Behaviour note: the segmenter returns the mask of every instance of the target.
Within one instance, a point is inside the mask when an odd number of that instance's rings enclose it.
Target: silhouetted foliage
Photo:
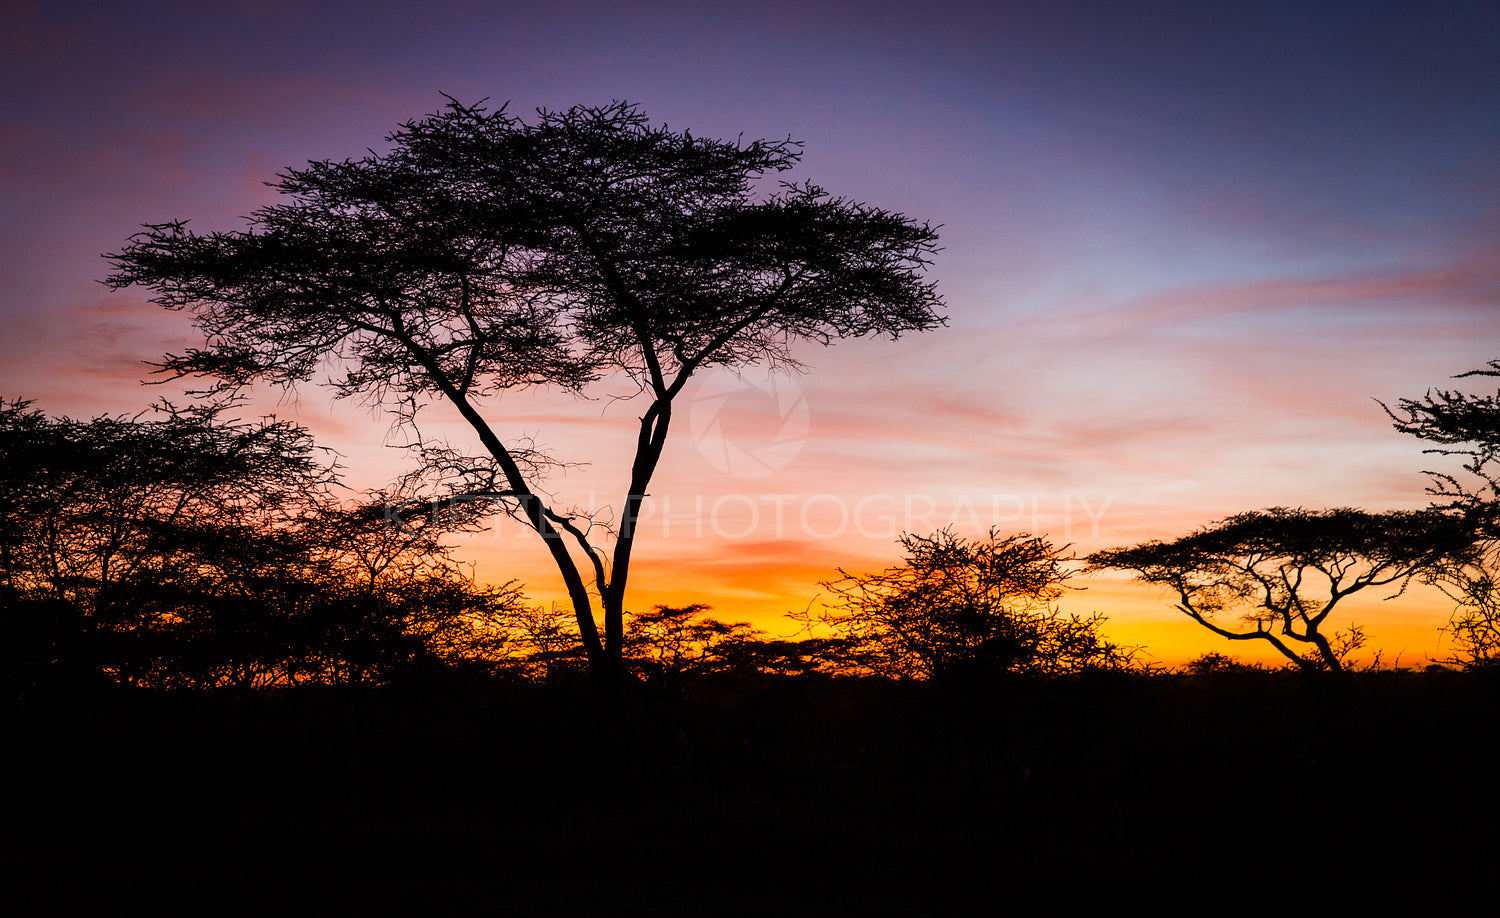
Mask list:
[[[1385,406],[1398,431],[1439,444],[1425,452],[1441,455],[1467,457],[1462,468],[1478,482],[1465,482],[1449,472],[1427,472],[1435,480],[1430,492],[1447,502],[1446,506],[1458,508],[1493,505],[1500,501],[1500,431],[1500,392],[1493,396],[1474,396],[1454,390],[1431,390],[1421,399],[1401,399],[1395,412]],[[1483,368],[1464,373],[1455,378],[1482,377],[1500,377],[1500,359]]]
[[[506,652],[499,662],[502,669],[514,677],[535,682],[569,682],[586,674],[588,660],[577,634],[576,617],[571,610],[554,605],[550,606],[520,606],[509,610],[505,616]]]
[[[1322,629],[1342,598],[1369,587],[1393,586],[1402,591],[1410,581],[1472,552],[1472,537],[1461,521],[1438,511],[1399,511],[1372,513],[1348,508],[1319,511],[1275,508],[1238,514],[1172,542],[1151,541],[1138,546],[1098,552],[1088,557],[1091,568],[1132,570],[1140,581],[1170,588],[1177,596],[1177,609],[1215,633],[1230,640],[1264,640],[1301,668],[1344,670],[1348,655],[1364,643],[1361,628],[1327,635]]]
[[[644,670],[651,681],[670,682],[685,676],[712,672],[723,664],[723,649],[754,639],[755,630],[745,623],[726,623],[702,614],[711,607],[703,604],[693,604],[683,607],[655,606],[652,610],[630,616],[627,631],[627,655],[636,667]]]
[[[690,679],[732,674],[742,676],[783,676],[835,672],[833,661],[842,651],[842,642],[828,639],[775,639],[745,623],[727,623],[703,614],[711,608],[701,603],[682,607],[655,606],[651,611],[631,616],[627,633],[630,663],[652,682],[671,686]]]
[[[1440,445],[1426,452],[1465,458],[1463,468],[1473,480],[1464,480],[1451,473],[1430,472],[1435,507],[1462,515],[1474,531],[1479,544],[1473,556],[1439,568],[1430,579],[1457,601],[1458,607],[1445,629],[1454,641],[1456,652],[1449,661],[1470,667],[1500,664],[1500,535],[1500,409],[1500,394],[1477,396],[1451,390],[1433,390],[1418,400],[1401,399],[1395,412],[1387,408],[1397,430]],[[1486,367],[1461,374],[1457,378],[1500,377],[1500,361],[1491,361]]]
[[[1022,534],[1002,537],[993,529],[982,539],[967,540],[944,528],[929,536],[906,534],[899,539],[906,555],[904,562],[882,572],[856,575],[840,570],[841,579],[823,584],[835,597],[834,605],[801,615],[808,623],[827,627],[839,642],[833,649],[842,668],[890,677],[955,682],[986,678],[1002,673],[1048,676],[1129,666],[1135,651],[1106,641],[1099,631],[1104,617],[1064,614],[1053,604],[1065,593],[1070,555],[1043,538]]]
[[[1487,557],[1473,563],[1451,565],[1433,578],[1433,582],[1443,588],[1458,604],[1453,615],[1443,628],[1453,641],[1455,651],[1447,661],[1460,666],[1500,666],[1500,586],[1497,582],[1500,560],[1496,548],[1491,544]]]
[[[1254,672],[1264,668],[1257,665],[1247,664],[1235,657],[1215,652],[1208,652],[1183,665],[1183,671],[1195,675]]]
[[[155,686],[261,686],[309,681],[340,682],[379,678],[422,661],[500,658],[504,618],[523,603],[516,584],[480,589],[453,563],[437,536],[468,521],[428,517],[415,526],[386,519],[384,497],[359,506],[341,506],[332,495],[335,469],[320,462],[308,433],[286,422],[225,420],[225,408],[161,406],[135,418],[50,419],[21,401],[0,405],[0,524],[3,528],[3,624],[8,672],[21,690],[41,679],[78,681],[92,676]]]
[[[60,665],[107,673],[128,682],[147,676],[144,661],[168,650],[163,634],[181,618],[181,610],[199,599],[207,579],[230,579],[247,564],[278,565],[296,547],[252,537],[257,526],[275,527],[291,521],[303,496],[328,484],[330,471],[315,461],[311,442],[303,431],[285,423],[235,424],[220,420],[220,409],[163,405],[148,416],[50,420],[24,403],[12,402],[0,418],[1,468],[0,526],[5,530],[4,573],[7,615],[13,628],[25,621],[51,620],[50,637],[27,653],[33,663],[55,659]]]
[[[453,102],[443,112],[408,123],[390,136],[390,152],[287,170],[274,185],[284,202],[255,212],[248,232],[194,234],[181,222],[148,227],[115,256],[111,286],[145,285],[161,306],[191,312],[209,344],[165,359],[164,373],[211,377],[218,392],[233,391],[260,379],[281,385],[322,378],[337,394],[379,400],[415,431],[415,415],[430,401],[447,402],[472,426],[482,453],[439,447],[443,466],[470,493],[492,496],[541,535],[565,582],[592,670],[609,682],[618,673],[626,647],[624,599],[638,511],[664,449],[674,401],[701,368],[794,364],[794,343],[925,330],[940,323],[938,295],[922,275],[937,239],[929,225],[832,196],[808,183],[760,196],[757,180],[792,167],[801,153],[793,141],[722,142],[650,125],[635,105],[541,111],[534,122]],[[509,388],[546,385],[577,391],[596,380],[624,376],[644,395],[628,488],[612,529],[556,502],[537,486],[547,461],[503,431],[495,399]],[[594,616],[595,596],[603,609],[602,638]]]

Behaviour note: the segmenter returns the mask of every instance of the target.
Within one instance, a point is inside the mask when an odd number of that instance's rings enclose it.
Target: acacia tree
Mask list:
[[[285,422],[243,423],[222,418],[223,406],[182,408],[166,403],[134,417],[101,416],[87,421],[48,418],[21,400],[0,406],[0,529],[6,533],[3,572],[9,596],[43,597],[69,603],[100,623],[134,605],[140,591],[124,586],[148,571],[168,568],[194,550],[194,527],[205,520],[223,528],[288,522],[296,518],[310,497],[324,492],[334,481],[333,469],[318,462],[307,431]]]
[[[1401,399],[1394,411],[1383,405],[1398,431],[1438,444],[1425,452],[1442,455],[1466,457],[1462,467],[1475,480],[1467,483],[1451,473],[1427,472],[1434,482],[1429,491],[1444,508],[1479,510],[1491,517],[1484,521],[1494,527],[1493,508],[1500,504],[1500,391],[1493,396],[1476,396],[1453,390],[1431,390],[1422,399]],[[1500,377],[1500,360],[1494,360],[1484,367],[1461,374],[1454,378]]]
[[[648,612],[632,615],[627,627],[628,653],[635,665],[645,671],[648,678],[663,683],[670,683],[685,676],[711,672],[730,666],[737,651],[747,643],[756,641],[759,632],[746,623],[727,623],[705,615],[712,608],[702,603],[675,608],[659,604]]]
[[[420,500],[427,483],[410,475],[386,490],[371,492],[358,501],[339,505],[317,505],[307,527],[309,559],[330,574],[328,590],[348,609],[342,619],[355,629],[379,623],[434,660],[494,665],[509,657],[520,642],[514,637],[518,618],[532,614],[518,580],[484,587],[475,583],[472,569],[458,564],[444,538],[453,533],[483,529],[485,501]],[[400,660],[383,660],[381,642],[373,640],[367,658],[377,666],[388,666]]]
[[[1301,668],[1343,671],[1347,655],[1363,642],[1358,628],[1329,635],[1322,628],[1344,597],[1370,587],[1395,586],[1399,592],[1413,579],[1470,554],[1473,539],[1460,519],[1435,511],[1398,511],[1375,513],[1346,508],[1319,511],[1273,508],[1238,514],[1170,542],[1157,541],[1094,553],[1087,558],[1091,570],[1114,569],[1133,571],[1141,582],[1170,588],[1177,596],[1176,609],[1225,639],[1264,641]]]
[[[1394,411],[1383,404],[1399,431],[1439,445],[1425,452],[1464,458],[1462,466],[1467,478],[1444,472],[1429,472],[1434,507],[1460,515],[1471,524],[1479,546],[1466,562],[1446,565],[1431,577],[1459,604],[1445,629],[1453,637],[1459,653],[1454,661],[1473,666],[1500,663],[1500,538],[1500,394],[1479,396],[1453,390],[1432,390],[1419,399],[1401,399]],[[1456,377],[1500,377],[1500,359]]]
[[[295,538],[263,538],[258,533],[276,530],[279,537],[333,481],[333,470],[318,462],[307,432],[285,422],[240,423],[222,418],[222,408],[163,405],[134,417],[101,416],[87,421],[49,418],[20,400],[0,406],[0,576],[5,583],[0,605],[9,642],[27,643],[16,635],[32,633],[31,660],[83,658],[87,668],[111,672],[128,681],[141,676],[142,645],[160,639],[165,624],[178,621],[208,580],[254,563],[266,570],[296,554]]]
[[[798,617],[829,630],[840,643],[834,650],[847,669],[898,678],[962,681],[1006,672],[1045,676],[1129,665],[1134,652],[1104,640],[1099,630],[1103,618],[1063,614],[1054,603],[1065,593],[1071,555],[1044,538],[1023,534],[1003,536],[993,529],[984,538],[969,540],[943,528],[929,536],[906,534],[899,540],[906,553],[902,563],[877,573],[853,574],[841,570],[841,579],[823,584],[835,598],[831,605]]]
[[[405,124],[389,137],[389,152],[287,170],[273,185],[285,200],[254,213],[249,231],[196,234],[180,222],[145,227],[113,260],[110,286],[147,285],[158,304],[194,315],[207,345],[164,360],[164,373],[212,377],[217,391],[233,391],[260,379],[285,386],[320,377],[337,395],[378,399],[414,430],[417,411],[436,399],[450,404],[472,428],[484,452],[446,461],[471,493],[490,494],[541,536],[566,586],[593,673],[607,683],[619,677],[625,644],[624,602],[638,513],[667,441],[674,401],[694,373],[705,368],[792,364],[795,342],[925,330],[942,322],[935,286],[922,277],[937,240],[930,225],[831,195],[808,183],[758,195],[756,181],[795,165],[801,145],[788,141],[723,142],[654,126],[630,103],[539,112],[534,122],[451,101],[442,112]],[[610,548],[591,519],[555,501],[539,484],[540,458],[504,432],[499,396],[509,389],[544,385],[579,391],[599,379],[623,375],[635,384],[643,401],[629,478]],[[604,614],[602,639],[593,613],[596,599]]]
[[[354,680],[378,677],[419,661],[496,660],[508,652],[510,618],[525,606],[518,583],[477,589],[440,540],[445,533],[478,525],[466,504],[449,513],[421,515],[398,528],[385,524],[385,502],[344,505],[335,500],[336,468],[320,461],[309,433],[285,421],[244,422],[223,417],[225,406],[178,407],[165,403],[133,417],[50,418],[23,401],[0,401],[0,645],[7,679],[52,678],[58,668],[151,685],[245,687],[313,680]]]

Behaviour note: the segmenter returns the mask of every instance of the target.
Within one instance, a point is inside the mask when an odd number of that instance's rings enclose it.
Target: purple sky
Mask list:
[[[142,223],[189,217],[197,230],[241,228],[240,217],[272,199],[263,183],[288,164],[363,154],[401,122],[440,108],[443,94],[530,111],[628,98],[657,120],[707,136],[793,137],[807,144],[796,178],[940,225],[944,249],[932,271],[948,301],[949,328],[899,342],[855,341],[801,355],[811,368],[777,404],[769,387],[694,395],[699,429],[678,429],[656,493],[718,513],[702,538],[679,527],[640,547],[637,602],[709,601],[728,617],[768,617],[806,604],[835,566],[877,566],[895,559],[886,526],[959,524],[1045,530],[1084,549],[1175,535],[1235,511],[1273,505],[1407,507],[1424,504],[1421,445],[1393,432],[1375,400],[1414,396],[1500,354],[1500,11],[1494,4],[1249,4],[1233,13],[1208,3],[912,4],[694,4],[312,3],[245,0],[227,3],[13,3],[0,14],[0,392],[60,415],[135,412],[166,391],[140,389],[144,361],[195,342],[189,325],[146,304],[142,291],[106,292],[104,260]],[[616,403],[519,399],[502,409],[514,428],[595,466],[557,483],[560,490],[613,503],[631,414]],[[401,465],[380,418],[310,388],[282,407],[345,453],[351,483],[375,486]],[[1224,647],[1173,618],[1160,597],[1103,581],[1082,596],[1163,656]],[[495,577],[520,571],[540,599],[556,593],[524,541],[499,532],[467,546]],[[1442,613],[1426,607],[1412,625],[1376,609],[1389,652],[1431,653]],[[724,462],[726,444],[762,464]]]

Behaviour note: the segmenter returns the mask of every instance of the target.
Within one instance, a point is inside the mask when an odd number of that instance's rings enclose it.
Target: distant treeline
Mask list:
[[[443,536],[482,526],[495,501],[434,498],[427,482],[412,478],[353,502],[338,499],[337,466],[324,460],[307,432],[284,421],[247,422],[225,418],[226,407],[162,405],[137,417],[51,418],[19,400],[0,405],[0,600],[6,672],[12,691],[102,681],[153,687],[238,688],[389,681],[438,668],[464,667],[530,680],[578,678],[588,669],[572,611],[527,603],[519,584],[483,585],[452,558]],[[945,533],[907,539],[908,561],[888,572],[829,583],[843,605],[819,617],[825,636],[788,640],[713,618],[706,604],[654,608],[628,617],[625,658],[639,681],[660,684],[711,673],[837,673],[954,681],[1002,671],[1047,674],[1132,666],[1133,654],[1102,639],[1098,619],[1062,615],[1052,604],[1067,576],[1062,553],[1041,538],[991,536],[970,542]]]
[[[302,428],[273,418],[251,423],[228,417],[232,402],[182,408],[166,403],[134,417],[51,418],[22,401],[0,402],[0,644],[7,690],[13,694],[101,682],[164,688],[261,688],[309,683],[382,683],[455,667],[530,681],[577,680],[593,672],[574,610],[530,604],[518,583],[481,584],[453,557],[443,538],[520,507],[501,492],[444,490],[444,457],[430,447],[420,470],[382,490],[342,500],[337,469]],[[1365,588],[1403,589],[1415,579],[1437,585],[1455,599],[1450,664],[1483,668],[1500,659],[1500,479],[1500,399],[1437,391],[1397,406],[1396,427],[1464,457],[1469,480],[1434,474],[1433,506],[1417,511],[1271,509],[1238,514],[1180,538],[1094,553],[1085,570],[1122,569],[1167,591],[1176,609],[1228,641],[1267,642],[1302,670],[1345,670],[1367,641],[1359,626],[1336,630],[1330,617],[1343,598]],[[622,657],[635,682],[662,686],[713,674],[872,676],[969,687],[1012,676],[1043,679],[1102,671],[1153,671],[1141,648],[1119,646],[1102,635],[1103,617],[1064,613],[1056,604],[1079,571],[1078,559],[1040,535],[989,533],[973,540],[944,531],[902,536],[903,561],[878,573],[846,572],[823,585],[825,602],[797,615],[803,636],[787,640],[710,616],[707,603],[627,614]],[[1188,667],[1200,672],[1241,666],[1231,655],[1213,653]],[[1500,376],[1500,361],[1468,375]]]

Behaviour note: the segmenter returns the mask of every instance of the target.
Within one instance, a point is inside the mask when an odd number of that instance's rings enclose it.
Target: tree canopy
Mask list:
[[[930,679],[939,682],[963,682],[1004,673],[1058,675],[1090,669],[1119,667],[1129,663],[1133,651],[1110,643],[1098,632],[1102,618],[1062,614],[1055,604],[1067,589],[1070,555],[1044,538],[1025,534],[1002,536],[992,529],[984,538],[969,540],[945,528],[930,535],[904,534],[900,541],[906,555],[902,563],[880,572],[854,575],[841,570],[841,579],[824,584],[835,599],[830,606],[807,616],[808,621],[828,628],[842,643],[848,668],[895,678]]]
[[[1479,546],[1471,555],[1440,568],[1432,577],[1458,604],[1445,630],[1453,637],[1457,653],[1452,661],[1467,665],[1493,665],[1500,661],[1500,536],[1500,436],[1500,391],[1493,395],[1473,395],[1456,390],[1430,390],[1420,399],[1401,399],[1395,412],[1386,407],[1398,431],[1437,444],[1426,452],[1464,458],[1462,467],[1467,479],[1449,472],[1428,472],[1435,507],[1462,515],[1473,529]],[[1500,359],[1460,375],[1455,378],[1500,377]]]
[[[211,391],[235,391],[258,380],[284,385],[319,379],[337,394],[380,401],[408,424],[433,399],[451,404],[471,427],[483,449],[447,453],[446,467],[474,492],[494,494],[542,536],[567,586],[585,648],[596,671],[616,673],[624,650],[624,599],[637,514],[665,445],[674,401],[694,372],[713,366],[795,366],[797,342],[923,331],[941,323],[939,295],[923,274],[936,250],[936,232],[926,223],[831,195],[813,184],[785,184],[766,194],[763,180],[793,167],[801,153],[795,141],[719,141],[654,125],[630,103],[539,112],[533,121],[452,100],[442,112],[406,123],[389,137],[389,150],[355,160],[315,162],[283,173],[273,185],[284,201],[255,211],[247,231],[196,234],[182,221],[147,227],[114,256],[109,285],[151,287],[155,303],[194,315],[207,344],[163,360],[165,374],[209,378]],[[597,380],[624,374],[644,397],[629,480],[608,548],[599,538],[604,530],[540,489],[547,461],[505,430],[497,396],[517,387],[552,386],[580,392]],[[602,641],[592,612],[596,598],[605,612]]]
[[[1301,667],[1343,670],[1346,655],[1361,642],[1359,629],[1328,635],[1323,627],[1342,599],[1365,588],[1387,586],[1403,589],[1412,580],[1472,551],[1472,536],[1460,520],[1437,511],[1397,511],[1374,513],[1348,508],[1324,510],[1273,508],[1238,514],[1170,542],[1157,541],[1094,553],[1087,559],[1091,568],[1132,570],[1140,581],[1170,588],[1177,595],[1177,609],[1226,640],[1263,640]]]
[[[1500,426],[1500,394],[1477,396],[1454,390],[1429,390],[1421,399],[1401,399],[1394,411],[1384,405],[1398,431],[1437,444],[1426,452],[1443,455],[1467,457],[1462,468],[1478,481],[1460,481],[1457,476],[1446,472],[1428,472],[1435,482],[1431,491],[1436,497],[1449,501],[1449,505],[1473,508],[1492,507],[1500,502]],[[1494,360],[1482,368],[1460,374],[1454,378],[1500,377],[1500,360]]]
[[[313,681],[367,681],[425,660],[493,658],[509,648],[508,616],[523,603],[517,584],[478,589],[451,560],[439,536],[473,521],[462,516],[416,518],[397,528],[385,523],[385,501],[342,503],[334,496],[335,468],[321,459],[307,431],[283,421],[244,422],[223,416],[226,408],[162,406],[136,417],[50,418],[23,402],[0,403],[0,644],[6,653],[4,672],[24,691],[38,680],[101,679],[156,686],[255,686]]]

